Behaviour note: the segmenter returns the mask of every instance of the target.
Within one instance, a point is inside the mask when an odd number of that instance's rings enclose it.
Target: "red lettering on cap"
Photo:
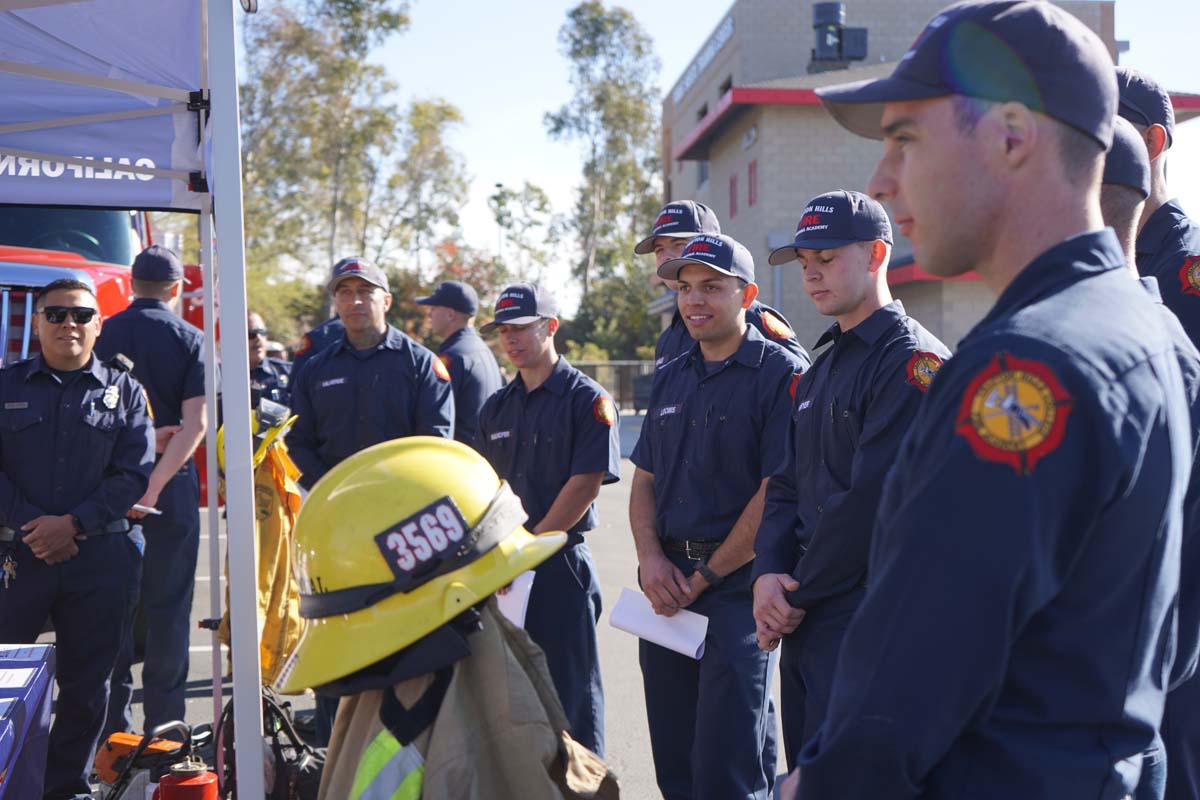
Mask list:
[[[501,309],[517,305],[517,301],[512,298],[506,298],[498,301],[496,308]]]
[[[695,242],[688,245],[685,252],[685,255],[695,253],[713,253],[714,251],[713,247],[706,242]]]
[[[810,214],[803,217],[800,222],[799,227],[803,228],[821,224],[821,218],[819,214]]]

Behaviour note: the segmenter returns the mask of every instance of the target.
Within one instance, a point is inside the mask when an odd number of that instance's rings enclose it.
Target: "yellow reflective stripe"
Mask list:
[[[425,767],[423,759],[414,745],[404,746],[387,730],[382,730],[365,750],[356,770],[350,800],[420,800]]]

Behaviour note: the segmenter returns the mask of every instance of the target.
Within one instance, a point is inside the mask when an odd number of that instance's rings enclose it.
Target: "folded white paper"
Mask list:
[[[504,616],[517,627],[524,628],[524,624],[532,585],[535,575],[534,571],[530,570],[523,573],[514,579],[511,585],[510,591],[505,594],[496,596],[499,609]]]
[[[610,625],[658,645],[697,660],[701,659],[704,653],[708,619],[702,615],[683,608],[670,617],[656,614],[647,598],[639,591],[624,587],[619,599],[610,616]]]

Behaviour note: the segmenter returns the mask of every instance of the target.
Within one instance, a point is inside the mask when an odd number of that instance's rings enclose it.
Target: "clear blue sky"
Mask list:
[[[465,236],[475,246],[495,250],[498,232],[485,203],[497,181],[518,188],[525,179],[546,188],[559,211],[569,211],[582,157],[576,146],[551,141],[544,132],[543,113],[557,108],[570,97],[567,62],[558,51],[557,34],[572,3],[567,0],[507,0],[499,3],[475,0],[413,0],[411,30],[382,49],[379,58],[400,85],[400,98],[441,96],[457,104],[467,120],[451,141],[465,157],[472,180],[470,201],[461,218]],[[1132,44],[1121,63],[1147,70],[1173,91],[1200,92],[1200,73],[1194,56],[1196,31],[1200,31],[1200,3],[1195,0],[1116,0],[1117,36]],[[659,88],[669,88],[731,5],[730,0],[691,0],[683,4],[649,0],[624,1],[653,39],[662,65]],[[1194,121],[1180,128],[1169,162],[1172,188],[1194,214],[1200,214],[1200,122]],[[851,12],[855,0],[846,0]]]

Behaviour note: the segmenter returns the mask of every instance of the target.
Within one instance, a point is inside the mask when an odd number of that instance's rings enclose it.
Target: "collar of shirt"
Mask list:
[[[1165,203],[1154,212],[1146,222],[1136,239],[1135,252],[1138,257],[1150,256],[1158,252],[1163,245],[1167,237],[1176,226],[1179,218],[1186,214],[1177,200],[1172,200]]]
[[[906,316],[904,306],[900,300],[895,299],[875,311],[864,320],[844,333],[852,333],[867,344],[872,345],[888,331],[897,321]],[[814,345],[814,349],[819,348],[830,341],[838,341],[843,334],[837,322],[828,328]]]
[[[439,352],[441,352],[453,344],[464,338],[472,337],[479,337],[477,332],[472,326],[468,326],[458,330],[453,333],[444,340],[439,348]]]
[[[1139,282],[1154,302],[1158,304],[1163,303],[1159,285],[1157,279],[1153,277],[1146,276],[1140,278]]]
[[[547,379],[532,391],[545,389],[561,397],[566,391],[571,367],[564,356],[559,355],[558,359]],[[522,376],[519,372],[511,385],[520,389],[523,394],[527,394]]]
[[[1068,286],[1092,275],[1114,269],[1126,269],[1125,258],[1113,229],[1107,228],[1072,237],[1054,246],[1036,258],[1022,270],[1002,293],[984,319],[965,337],[969,339],[974,332]]]
[[[171,310],[168,304],[156,298],[134,298],[129,308],[136,308],[145,309],[152,308],[159,309],[170,312]]]
[[[43,356],[39,353],[29,360],[25,377],[26,382],[35,375],[41,372],[57,382],[59,378],[44,360]],[[108,377],[108,368],[93,354],[83,369],[84,373],[91,375],[98,384],[104,385]]]
[[[747,331],[737,351],[731,356],[725,360],[725,365],[735,362],[751,368],[758,368],[762,363],[766,351],[767,343],[760,332],[753,325],[747,324]],[[705,365],[705,360],[700,348],[700,342],[695,342],[689,351],[688,360],[703,375],[708,374]]]
[[[382,339],[376,346],[361,351],[356,349],[350,342],[344,331],[338,343],[338,349],[366,355],[385,349],[399,351],[405,349],[407,337],[399,330],[389,324]]]

